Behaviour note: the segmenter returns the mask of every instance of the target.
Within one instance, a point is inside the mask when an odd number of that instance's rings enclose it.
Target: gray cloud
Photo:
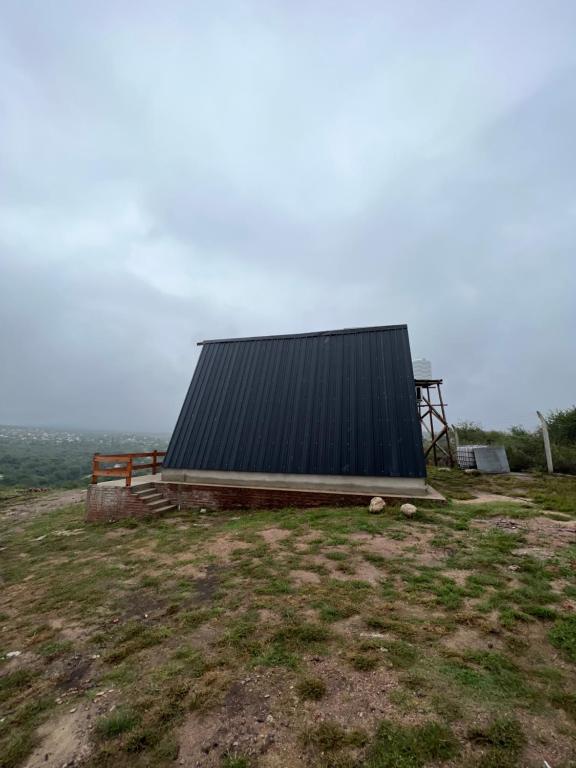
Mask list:
[[[426,7],[419,2],[318,4],[312,8],[289,2],[183,3],[4,3],[0,12],[0,356],[0,422],[170,430],[177,414],[198,352],[194,342],[202,338],[408,322],[414,355],[428,356],[446,384],[451,420],[472,418],[494,426],[534,422],[534,410],[572,405],[576,367],[572,329],[576,326],[576,268],[574,260],[576,205],[575,7],[571,2],[447,3]]]

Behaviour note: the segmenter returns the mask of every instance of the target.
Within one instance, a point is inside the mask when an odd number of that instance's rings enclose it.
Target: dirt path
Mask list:
[[[29,497],[23,499],[22,496],[15,498],[13,502],[8,501],[0,510],[0,517],[6,519],[18,520],[58,509],[64,506],[85,502],[86,496],[86,489],[73,489],[62,491],[53,491],[30,493]]]

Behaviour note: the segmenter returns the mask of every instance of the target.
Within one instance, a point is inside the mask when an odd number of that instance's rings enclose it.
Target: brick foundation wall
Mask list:
[[[242,486],[221,486],[205,484],[175,483],[164,482],[156,486],[170,502],[185,508],[203,507],[207,509],[221,510],[234,509],[266,509],[299,508],[368,506],[374,494],[364,494],[309,491],[302,491],[290,489],[254,488]],[[385,496],[386,503],[392,505],[415,501],[410,497]],[[426,499],[427,504],[434,503],[430,500]]]
[[[184,508],[203,508],[217,510],[264,509],[368,506],[373,494],[363,494],[310,491],[300,491],[289,489],[255,488],[240,486],[219,486],[206,484],[174,483],[163,482],[155,484],[155,488],[171,503]],[[100,486],[89,486],[87,498],[87,521],[114,521],[132,517],[142,517],[151,515],[149,508],[125,487],[104,488]],[[409,502],[418,504],[420,500],[427,505],[445,503],[445,500],[431,499],[416,500],[410,497],[384,496],[385,501],[391,506]]]
[[[205,485],[195,485],[191,483],[162,483],[156,486],[171,503],[184,507],[204,507],[208,509],[284,509],[292,507],[296,509],[307,509],[315,507],[367,507],[376,494],[354,493],[340,493],[316,491],[298,491],[286,488],[250,488],[245,486]],[[447,503],[444,498],[435,499],[394,496],[384,496],[383,500],[390,506],[398,505],[407,502],[414,504],[424,503],[428,506]]]
[[[198,485],[186,483],[162,483],[161,491],[171,503],[184,507],[202,507],[215,510],[240,509],[255,509],[308,508],[327,506],[361,506],[368,505],[372,497],[361,494],[344,494],[289,490],[285,489],[255,488],[240,486],[220,486],[204,484]]]
[[[149,515],[149,511],[144,502],[130,492],[130,488],[122,487],[114,487],[108,488],[96,485],[89,485],[87,492],[86,507],[86,522],[110,522],[132,517],[143,517]]]

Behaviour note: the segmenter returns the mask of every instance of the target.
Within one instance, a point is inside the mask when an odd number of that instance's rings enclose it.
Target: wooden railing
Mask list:
[[[152,474],[156,474],[158,468],[162,466],[162,462],[157,459],[165,456],[166,451],[156,451],[148,452],[121,454],[94,454],[92,466],[92,484],[97,483],[99,477],[108,477],[125,478],[127,487],[131,486],[132,477],[134,472],[145,469],[152,469]],[[133,461],[136,459],[144,459],[151,457],[152,461],[148,463],[140,463]],[[115,463],[114,467],[104,467],[101,465]]]

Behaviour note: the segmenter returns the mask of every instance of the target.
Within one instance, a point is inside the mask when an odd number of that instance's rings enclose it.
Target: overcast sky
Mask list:
[[[198,355],[196,340],[407,322],[414,357],[429,357],[435,374],[444,378],[450,420],[476,420],[487,426],[534,425],[536,409],[566,408],[576,402],[576,7],[574,0],[444,0],[279,2],[102,0],[0,0],[0,423],[169,431],[173,427]]]

